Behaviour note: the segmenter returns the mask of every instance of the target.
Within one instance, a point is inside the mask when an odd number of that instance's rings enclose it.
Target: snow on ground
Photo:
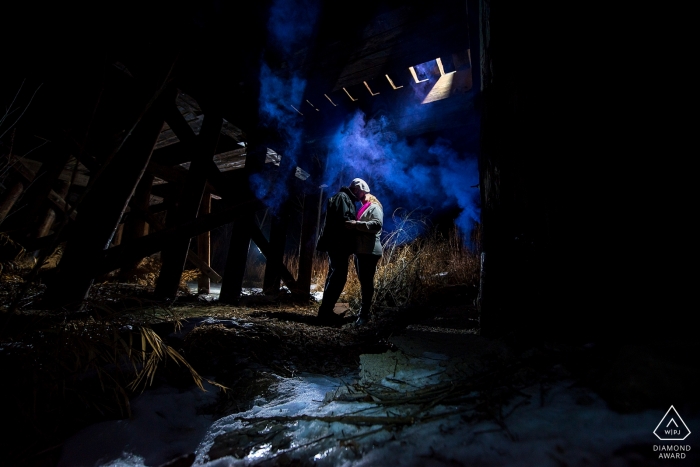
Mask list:
[[[84,429],[66,442],[58,466],[63,467],[98,466],[144,466],[159,465],[181,454],[194,451],[202,438],[215,420],[209,416],[198,414],[199,409],[214,402],[217,389],[205,382],[206,393],[195,387],[185,391],[170,387],[161,387],[143,392],[131,402],[132,419],[99,422]]]
[[[159,465],[183,454],[196,453],[195,466],[222,467],[261,465],[286,465],[296,458],[304,465],[331,466],[440,466],[444,465],[515,466],[614,466],[655,461],[659,457],[652,447],[660,442],[652,433],[665,413],[653,410],[623,415],[609,410],[603,400],[591,391],[566,381],[559,382],[543,393],[538,385],[527,388],[503,410],[502,425],[490,420],[471,420],[467,408],[437,405],[423,414],[419,423],[373,424],[373,417],[392,417],[398,422],[416,413],[411,406],[381,407],[370,401],[339,397],[354,383],[366,378],[364,371],[342,378],[305,374],[290,378],[278,377],[268,393],[257,398],[250,410],[214,420],[198,411],[214,399],[216,389],[180,391],[167,387],[145,392],[133,401],[133,419],[98,423],[80,432],[66,443],[59,467],[106,466],[138,467]],[[397,372],[377,379],[383,385],[401,391],[395,383],[398,379],[413,386],[436,382],[430,366],[439,367],[444,357],[431,354],[412,358]],[[700,425],[700,419],[683,416],[690,430]],[[344,415],[356,423],[345,423],[338,418]]]

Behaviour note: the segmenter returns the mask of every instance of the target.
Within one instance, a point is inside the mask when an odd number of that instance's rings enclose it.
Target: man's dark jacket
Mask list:
[[[356,220],[356,210],[355,203],[357,199],[347,187],[342,187],[339,192],[330,198],[327,203],[325,222],[322,228],[317,245],[317,251],[352,253],[355,247],[355,238],[356,232],[345,228],[345,221],[350,220]]]

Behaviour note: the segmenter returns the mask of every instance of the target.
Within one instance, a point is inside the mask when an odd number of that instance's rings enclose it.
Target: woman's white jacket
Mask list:
[[[383,210],[378,204],[372,203],[362,214],[355,225],[358,232],[356,243],[356,253],[365,254],[382,255],[383,251],[380,239],[383,225]]]

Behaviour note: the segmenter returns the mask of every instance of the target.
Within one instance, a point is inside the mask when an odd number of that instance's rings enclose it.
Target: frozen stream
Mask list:
[[[159,466],[181,455],[195,455],[194,465],[210,467],[262,465],[286,465],[295,460],[302,465],[333,466],[368,466],[391,465],[409,466],[468,465],[491,466],[632,465],[636,462],[657,461],[659,453],[653,450],[660,442],[652,433],[664,415],[663,410],[624,415],[611,411],[596,394],[565,381],[551,387],[543,399],[540,385],[527,388],[502,412],[505,423],[471,418],[465,407],[436,405],[415,418],[414,423],[404,423],[407,418],[416,414],[414,405],[380,406],[347,390],[353,383],[374,384],[396,392],[438,382],[437,370],[445,366],[446,356],[427,353],[420,357],[403,357],[401,366],[390,374],[370,374],[369,369],[378,369],[377,360],[387,356],[364,357],[362,375],[340,379],[308,374],[290,378],[276,377],[267,397],[259,396],[250,410],[216,419],[197,413],[199,409],[214,401],[215,390],[204,393],[196,389],[181,391],[165,387],[145,392],[133,400],[133,419],[99,423],[80,432],[65,444],[60,467],[105,466]],[[700,420],[684,415],[684,420],[690,428],[700,427]],[[375,417],[389,417],[397,423],[373,423]],[[398,361],[398,353],[387,357]]]

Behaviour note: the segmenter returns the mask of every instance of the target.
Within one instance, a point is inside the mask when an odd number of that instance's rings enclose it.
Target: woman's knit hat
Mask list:
[[[370,193],[370,189],[367,183],[363,180],[359,178],[354,178],[350,184],[350,188],[357,187],[366,193]]]

